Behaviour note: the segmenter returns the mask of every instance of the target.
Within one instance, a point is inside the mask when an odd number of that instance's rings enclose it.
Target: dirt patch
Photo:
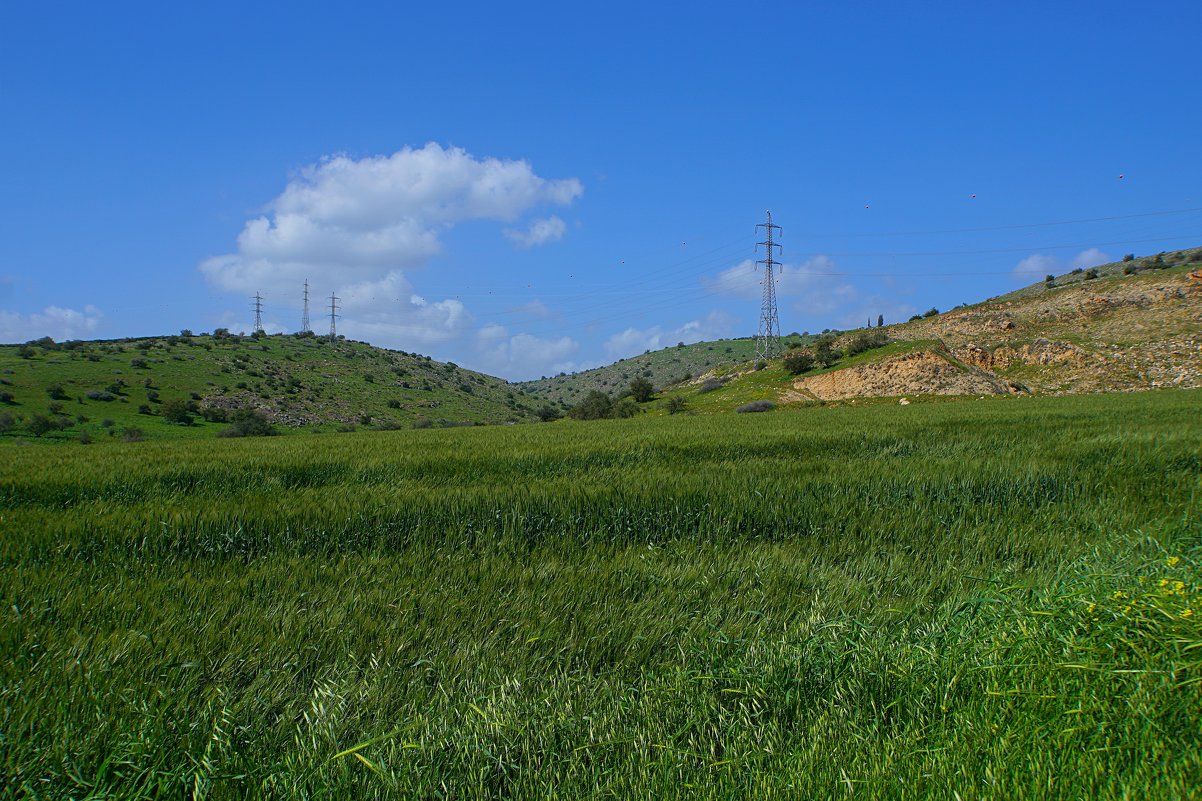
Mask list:
[[[1019,391],[1017,387],[982,369],[955,363],[943,355],[932,351],[920,351],[894,357],[882,361],[799,379],[793,385],[795,389],[810,397],[822,400],[840,400],[861,397],[886,397],[913,394],[968,395],[1005,394]]]

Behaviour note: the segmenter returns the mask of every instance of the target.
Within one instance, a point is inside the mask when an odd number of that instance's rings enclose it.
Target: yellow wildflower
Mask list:
[[[1111,597],[1115,600],[1119,600],[1125,597],[1125,593],[1121,590],[1116,590]]]
[[[1182,612],[1181,617],[1187,619],[1193,617],[1193,612],[1191,608],[1187,608]]]
[[[1169,581],[1166,579],[1162,579],[1158,582],[1157,586],[1160,587],[1166,587],[1169,585]]]
[[[1166,559],[1166,565],[1169,567],[1174,567],[1180,562],[1179,557],[1175,556],[1171,556]]]
[[[1185,585],[1183,581],[1173,581],[1173,590],[1179,593],[1184,590]]]

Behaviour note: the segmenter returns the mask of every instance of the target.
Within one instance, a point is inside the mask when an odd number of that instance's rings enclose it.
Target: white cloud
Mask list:
[[[286,284],[290,290],[306,278],[323,276],[336,284],[377,280],[396,270],[419,268],[441,250],[440,235],[458,223],[473,219],[512,222],[528,210],[545,205],[568,205],[584,190],[578,179],[548,180],[536,175],[526,160],[477,159],[463,150],[431,143],[417,150],[407,147],[390,155],[355,159],[337,155],[300,170],[262,215],[247,222],[238,239],[238,252],[209,258],[200,265],[201,272],[216,286],[229,291],[250,292]],[[535,224],[527,235],[554,236],[554,226],[547,219]]]
[[[510,335],[507,327],[493,324],[482,327],[475,335],[476,361],[481,363],[484,371],[496,375],[502,375],[520,380],[550,374],[575,370],[579,368],[571,359],[579,349],[579,343],[570,337],[542,338],[527,334]]]
[[[1016,265],[1011,274],[1013,279],[1022,283],[1031,283],[1042,279],[1047,275],[1059,275],[1071,269],[1086,269],[1114,261],[1111,257],[1097,248],[1089,248],[1076,255],[1067,265],[1055,256],[1043,254],[1034,254],[1023,259]]]
[[[554,312],[540,300],[535,299],[515,308],[509,310],[514,313],[525,315],[538,319],[548,319],[559,316]]]
[[[1042,254],[1034,254],[1021,260],[1013,269],[1011,274],[1014,279],[1021,282],[1028,283],[1041,279],[1048,274],[1055,274],[1060,267],[1058,260],[1053,256]]]
[[[1082,252],[1075,257],[1072,262],[1073,268],[1079,268],[1086,269],[1109,263],[1114,260],[1109,255],[1096,248],[1091,248]]]
[[[643,329],[628,328],[609,337],[603,344],[603,349],[611,360],[637,355],[649,350],[654,350],[680,342],[691,343],[722,338],[730,335],[734,325],[734,318],[722,311],[713,311],[704,318],[688,322],[677,328],[670,330],[665,330],[659,326]]]
[[[381,279],[358,282],[340,290],[340,306],[345,318],[338,323],[338,331],[352,338],[368,341],[381,346],[407,350],[445,343],[463,334],[472,326],[472,316],[461,302],[453,299],[431,302],[414,292],[413,288],[401,271],[392,271]]]
[[[23,342],[47,336],[59,341],[82,338],[94,333],[103,317],[102,313],[96,306],[86,305],[82,311],[54,306],[48,306],[41,312],[27,315],[0,310],[0,342]]]
[[[796,266],[784,264],[777,269],[776,296],[781,297],[810,296],[821,287],[832,292],[835,288],[844,293],[852,287],[840,283],[841,279],[835,275],[837,267],[833,260],[823,255],[818,255]],[[747,299],[761,298],[763,269],[751,260],[745,260],[722,272],[716,278],[703,278],[702,283],[711,293],[729,295]]]
[[[505,229],[503,234],[522,248],[527,248],[557,241],[562,238],[566,230],[566,225],[562,219],[554,215],[548,218],[536,220],[531,223],[527,230]]]

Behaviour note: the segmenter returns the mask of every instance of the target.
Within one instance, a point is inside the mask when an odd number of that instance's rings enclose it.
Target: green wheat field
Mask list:
[[[7,798],[615,798],[913,799],[1188,798],[1202,788],[1202,391],[802,409],[769,413],[260,438],[2,446],[0,461],[0,795]]]

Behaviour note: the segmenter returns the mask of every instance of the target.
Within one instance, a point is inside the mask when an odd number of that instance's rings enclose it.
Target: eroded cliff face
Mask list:
[[[887,397],[914,394],[959,395],[993,395],[1022,391],[1019,385],[1010,383],[986,370],[955,362],[947,354],[929,350],[924,350],[892,357],[876,362],[798,379],[792,387],[804,397],[820,400],[841,400],[860,397]]]

